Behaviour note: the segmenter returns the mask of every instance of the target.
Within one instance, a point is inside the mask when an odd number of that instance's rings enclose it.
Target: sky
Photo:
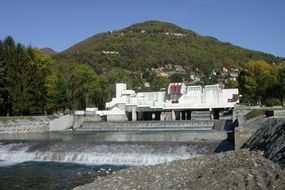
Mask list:
[[[49,47],[57,51],[62,51],[83,40],[98,33],[124,28],[132,24],[149,20],[156,20],[174,23],[179,26],[193,31],[200,34],[214,37],[222,41],[231,43],[246,48],[266,52],[281,57],[285,57],[285,0],[99,0],[0,0],[0,39],[4,39],[7,36],[11,36],[18,42],[40,48]]]

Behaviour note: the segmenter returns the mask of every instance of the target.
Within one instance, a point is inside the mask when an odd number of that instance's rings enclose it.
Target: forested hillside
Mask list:
[[[98,74],[105,73],[111,68],[118,67],[133,71],[145,71],[145,69],[158,68],[169,64],[182,66],[187,73],[193,71],[197,68],[201,70],[205,75],[209,75],[213,69],[225,67],[232,67],[236,68],[251,60],[264,60],[269,63],[281,63],[284,59],[268,54],[256,51],[246,49],[227,43],[221,42],[214,38],[200,35],[190,30],[183,29],[173,24],[156,21],[145,21],[147,22],[132,25],[124,29],[99,34],[82,41],[68,49],[60,53],[55,56],[56,60],[63,61],[83,63],[92,66]]]

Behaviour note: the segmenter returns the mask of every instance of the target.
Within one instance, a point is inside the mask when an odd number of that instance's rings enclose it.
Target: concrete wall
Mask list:
[[[274,110],[274,117],[280,117],[285,118],[285,110]]]
[[[14,121],[12,121],[8,123],[0,123],[0,133],[12,133],[10,134],[17,133],[23,133],[38,132],[42,132],[49,131],[49,125],[48,121],[43,122],[35,121],[22,121],[18,122]]]
[[[98,115],[76,115],[74,116],[73,127],[72,125],[73,129],[76,129],[82,127],[83,123],[86,122],[95,122],[102,121],[101,117]]]
[[[198,103],[196,102],[202,102],[202,87],[200,86],[189,86],[187,89],[187,94],[182,97],[181,98],[180,102],[184,102],[186,101],[195,105],[196,104]]]
[[[158,92],[143,92],[143,95],[145,99],[152,101],[158,101],[163,102],[165,97],[166,92],[162,91]]]
[[[65,130],[72,127],[73,126],[74,116],[70,115],[66,115],[64,116],[63,116],[57,119],[55,119],[49,122],[50,124],[50,129],[48,130],[53,131],[58,131]]]
[[[83,123],[84,119],[84,115],[75,115],[74,118],[73,125],[73,129],[76,129],[81,127]]]
[[[235,138],[235,150],[237,150],[241,148],[241,146],[243,146],[252,136],[253,135],[254,135],[257,130],[257,129],[252,128],[238,127],[239,128],[235,128],[235,134],[234,132]]]
[[[123,83],[117,83],[116,86],[116,98],[120,98],[122,94],[123,91],[127,89],[127,85]]]
[[[107,115],[107,121],[128,121],[128,119],[126,115],[127,114],[123,114],[119,115],[121,114],[118,114],[114,115]]]
[[[254,118],[247,120],[245,117],[246,114],[254,110],[262,110],[266,111],[269,110],[274,111],[274,117],[282,117],[282,111],[284,110],[278,110],[279,109],[277,108],[270,108],[255,106],[249,106],[251,107],[240,105],[236,105],[233,111],[233,121],[237,120],[238,122],[238,127],[235,127],[235,150],[240,149],[240,147],[248,141],[256,132],[261,126],[263,122],[266,118],[266,115],[260,115]],[[275,116],[276,113],[278,116]],[[274,109],[278,109],[277,110],[274,110]]]

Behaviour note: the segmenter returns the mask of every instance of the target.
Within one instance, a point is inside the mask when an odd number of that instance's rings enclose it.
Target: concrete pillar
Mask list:
[[[136,108],[134,106],[132,109],[132,121],[137,121],[137,117]]]
[[[237,109],[237,105],[235,103],[233,110],[233,114],[232,119],[234,123],[236,119],[238,119]]]
[[[151,120],[155,120],[156,116],[155,113],[152,112],[151,115]]]
[[[165,120],[166,116],[165,117],[165,112],[160,112],[160,119],[161,121]]]
[[[213,112],[212,108],[209,109],[210,115],[210,120],[214,119],[213,118]]]
[[[176,121],[176,115],[174,110],[171,111],[172,117],[173,122],[175,119]]]

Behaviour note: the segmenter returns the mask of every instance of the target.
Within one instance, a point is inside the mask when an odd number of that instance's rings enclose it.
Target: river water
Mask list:
[[[65,132],[41,133],[17,134],[0,134],[0,189],[70,189],[79,185],[91,182],[99,175],[106,175],[106,171],[109,173],[123,169],[136,166],[157,164],[167,162],[178,159],[185,159],[210,153],[213,153],[218,145],[222,140],[220,135],[210,141],[204,140],[209,136],[214,137],[215,134],[210,131],[185,131],[181,132],[177,131],[143,132],[91,132],[69,131]]]

